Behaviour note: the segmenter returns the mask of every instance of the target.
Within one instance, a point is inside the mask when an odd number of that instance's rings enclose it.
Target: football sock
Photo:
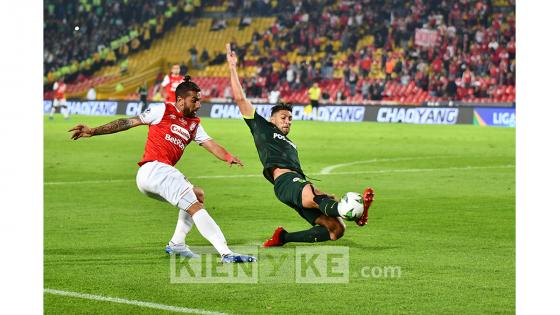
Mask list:
[[[326,195],[315,195],[314,200],[319,206],[320,211],[322,212],[326,215],[332,217],[336,217],[340,216],[338,209],[338,202],[335,200],[331,198]]]
[[[201,235],[209,241],[216,249],[222,256],[228,254],[232,253],[232,252],[227,245],[227,242],[222,232],[219,227],[216,223],[211,217],[205,209],[201,209],[192,216],[192,218]]]
[[[65,119],[69,117],[69,109],[66,107],[62,107],[61,111],[62,111],[63,116]]]
[[[315,226],[307,230],[296,232],[289,232],[283,233],[280,237],[283,243],[292,242],[305,242],[310,243],[327,241],[331,239],[330,238],[329,232],[327,228],[323,226]]]
[[[51,108],[50,115],[48,116],[53,117],[56,110],[56,109],[53,105]]]
[[[178,220],[175,231],[170,241],[175,244],[181,244],[185,242],[185,238],[186,236],[192,228],[193,220],[190,214],[183,210],[179,210]]]

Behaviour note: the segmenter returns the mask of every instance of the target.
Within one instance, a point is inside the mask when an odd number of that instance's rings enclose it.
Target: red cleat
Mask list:
[[[374,199],[375,195],[375,191],[371,188],[367,187],[364,191],[363,196],[364,207],[364,211],[362,215],[355,223],[359,226],[363,226],[367,224],[368,218],[368,210],[372,203]]]
[[[278,227],[275,231],[272,237],[268,240],[264,242],[262,246],[264,247],[283,246],[284,244],[285,243],[281,241],[281,234],[285,233],[286,232],[283,227]]]

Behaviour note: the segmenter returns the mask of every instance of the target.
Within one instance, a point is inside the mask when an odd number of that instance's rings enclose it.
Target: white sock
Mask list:
[[[183,210],[179,210],[178,220],[177,222],[176,229],[170,241],[174,244],[184,244],[186,236],[192,228],[193,220],[190,214]]]
[[[48,116],[53,117],[54,113],[55,113],[56,109],[53,105],[51,108],[50,115]]]
[[[227,245],[227,242],[222,232],[219,227],[216,223],[211,217],[205,209],[201,209],[195,213],[192,217],[194,222],[202,236],[208,240],[216,249],[222,256],[228,254],[232,253],[232,252]]]
[[[68,118],[69,116],[69,109],[64,107],[61,110],[64,117],[64,118]]]

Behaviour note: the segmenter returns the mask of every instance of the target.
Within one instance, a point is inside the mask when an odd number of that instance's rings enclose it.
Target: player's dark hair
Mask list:
[[[277,112],[281,110],[286,110],[290,112],[292,112],[292,107],[290,104],[284,103],[280,103],[272,107],[271,112],[271,116],[275,114]]]
[[[188,92],[191,91],[196,92],[200,92],[201,90],[196,83],[194,83],[189,75],[186,75],[183,82],[180,83],[177,87],[175,92],[176,94],[176,102],[178,97],[186,98]]]

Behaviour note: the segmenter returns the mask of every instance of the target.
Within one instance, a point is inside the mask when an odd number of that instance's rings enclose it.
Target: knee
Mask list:
[[[183,209],[192,216],[197,212],[204,208],[203,207],[202,204],[198,202],[194,202],[193,204],[186,209]]]
[[[334,241],[343,237],[345,231],[345,227],[342,223],[338,222],[337,223],[333,225],[331,229],[329,229],[329,231],[330,239]]]
[[[193,189],[197,199],[200,203],[204,203],[205,194],[202,188],[198,187],[194,187]]]

